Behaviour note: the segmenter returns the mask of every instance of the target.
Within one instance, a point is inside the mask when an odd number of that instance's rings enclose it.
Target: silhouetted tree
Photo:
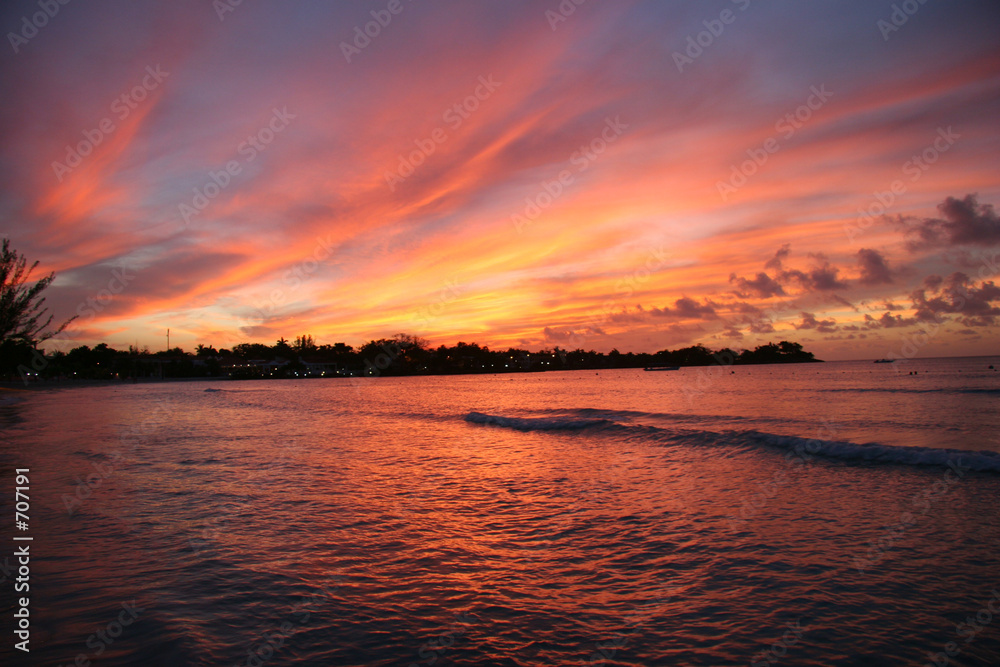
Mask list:
[[[156,352],[154,356],[161,357],[185,357],[189,355],[181,348],[179,347],[174,347],[169,349]],[[104,345],[103,343],[100,345]]]
[[[276,343],[272,350],[275,356],[281,357],[287,359],[293,359],[294,351],[288,343],[288,341],[282,337]]]
[[[48,309],[43,307],[45,300],[38,295],[54,281],[55,273],[50,273],[39,280],[32,286],[28,285],[31,274],[39,264],[38,260],[28,267],[26,258],[10,248],[9,239],[4,239],[0,248],[0,342],[13,341],[20,342],[33,348],[39,343],[61,332],[75,317],[71,318],[54,330],[46,332],[53,319],[51,314],[43,321]]]
[[[269,359],[273,358],[272,352],[272,348],[259,343],[241,343],[233,346],[233,354],[248,360],[255,359]]]
[[[312,336],[307,334],[297,337],[293,345],[293,349],[299,353],[310,352],[317,349]]]

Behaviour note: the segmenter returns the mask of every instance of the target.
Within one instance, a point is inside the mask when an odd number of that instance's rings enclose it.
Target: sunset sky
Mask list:
[[[996,353],[1000,338],[1000,224],[992,207],[1000,204],[1000,7],[996,0],[907,2],[715,0],[711,2],[432,2],[425,0],[350,2],[68,2],[46,17],[35,0],[3,3],[0,235],[57,277],[46,302],[58,318],[80,316],[51,348],[100,343],[164,348],[169,327],[172,345],[226,347],[311,333],[318,343],[360,343],[404,331],[436,343],[475,342],[501,347],[652,351],[695,344],[744,348],[788,338],[827,359]]]

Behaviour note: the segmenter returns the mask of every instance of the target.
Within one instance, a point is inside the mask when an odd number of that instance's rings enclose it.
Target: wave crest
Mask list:
[[[971,451],[941,448],[893,446],[874,443],[861,444],[841,441],[829,441],[771,434],[757,431],[748,431],[740,433],[747,442],[793,452],[805,458],[812,456],[850,461],[926,466],[956,467],[964,470],[1000,472],[1000,454],[988,451]]]
[[[988,451],[972,451],[940,448],[914,447],[813,439],[748,430],[713,431],[696,429],[671,429],[648,425],[625,424],[606,418],[555,417],[545,418],[521,418],[470,412],[464,418],[467,422],[508,428],[520,431],[574,431],[595,430],[605,433],[614,432],[630,439],[640,439],[647,442],[680,446],[734,446],[752,449],[769,448],[793,453],[805,461],[815,458],[840,460],[848,462],[947,467],[978,472],[1000,472],[1000,453]]]
[[[477,412],[470,412],[465,417],[465,421],[473,423],[498,426],[523,431],[572,430],[580,430],[597,427],[617,425],[613,421],[606,419],[555,418],[521,418],[490,415]]]

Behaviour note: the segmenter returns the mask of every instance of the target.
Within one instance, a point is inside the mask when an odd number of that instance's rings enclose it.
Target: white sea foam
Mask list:
[[[995,472],[1000,472],[1000,454],[988,451],[971,451],[939,448],[894,446],[871,443],[862,444],[840,441],[813,440],[797,437],[749,431],[739,432],[739,437],[751,443],[833,459],[911,465],[947,466],[954,465],[969,470]]]
[[[874,443],[861,444],[848,442],[812,439],[747,430],[714,431],[691,429],[671,429],[654,426],[622,423],[606,418],[581,418],[568,416],[540,418],[512,417],[471,412],[464,417],[468,422],[514,429],[520,431],[578,431],[594,429],[665,444],[702,446],[707,445],[732,445],[753,448],[767,447],[793,452],[806,459],[814,457],[859,462],[923,466],[956,466],[964,470],[1000,472],[1000,454],[987,451],[972,451],[938,448],[897,446]],[[590,410],[591,414],[600,413],[610,417],[611,411]]]

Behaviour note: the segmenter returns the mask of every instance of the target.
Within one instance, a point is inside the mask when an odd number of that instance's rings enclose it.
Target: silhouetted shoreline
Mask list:
[[[200,345],[194,355],[177,348],[155,353],[133,349],[121,352],[104,344],[45,355],[36,350],[22,349],[0,369],[12,387],[42,382],[49,386],[83,382],[144,382],[183,379],[256,379],[455,375],[664,367],[736,366],[781,363],[812,363],[820,361],[798,343],[783,341],[738,351],[727,348],[713,351],[701,345],[652,353],[619,353],[616,349],[606,354],[590,350],[543,349],[537,352],[514,348],[501,351],[462,342],[450,347],[443,345],[433,349],[419,338],[401,334],[389,339],[374,340],[356,349],[343,343],[315,345],[310,336],[300,336],[292,345],[282,338],[273,346],[246,343],[229,350]]]

